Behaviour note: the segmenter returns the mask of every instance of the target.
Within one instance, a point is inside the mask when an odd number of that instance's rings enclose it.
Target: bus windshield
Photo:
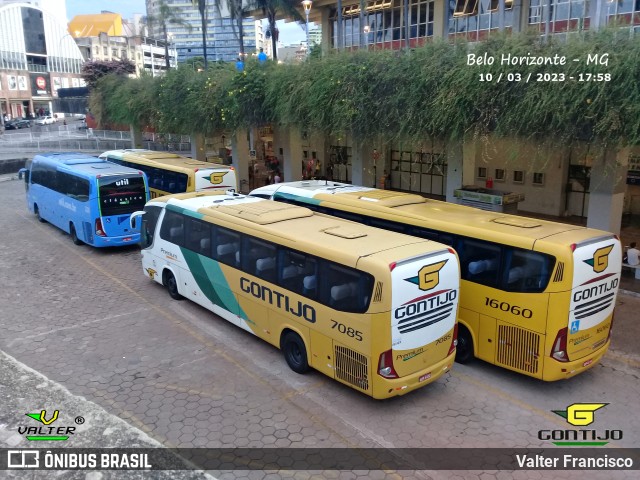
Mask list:
[[[144,207],[146,201],[145,184],[142,176],[133,176],[118,175],[114,176],[104,177],[98,179],[100,206],[102,216],[108,216],[129,214]]]

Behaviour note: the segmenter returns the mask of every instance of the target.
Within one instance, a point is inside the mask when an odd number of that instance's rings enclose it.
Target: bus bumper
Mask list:
[[[121,246],[138,244],[140,240],[140,233],[130,235],[117,237],[101,237],[94,234],[94,238],[93,247],[114,247]]]
[[[373,398],[378,399],[384,399],[405,394],[422,387],[436,380],[451,369],[455,359],[455,350],[454,353],[435,365],[405,377],[397,379],[383,379],[376,371],[373,375],[377,375],[381,381],[377,382],[372,393]]]
[[[592,354],[575,361],[567,362],[559,362],[549,357],[545,357],[545,363],[542,380],[547,381],[556,381],[570,378],[583,372],[591,368],[597,364],[606,353],[610,345],[610,338],[605,344]]]

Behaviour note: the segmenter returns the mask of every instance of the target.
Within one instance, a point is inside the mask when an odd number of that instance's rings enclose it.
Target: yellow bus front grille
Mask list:
[[[518,370],[530,373],[536,373],[539,367],[540,353],[540,335],[517,327],[504,325],[499,325],[498,330],[498,347],[496,360],[498,364],[508,366]]]
[[[335,367],[336,377],[363,390],[368,390],[369,386],[368,381],[368,366],[367,357],[343,346],[335,345]]]

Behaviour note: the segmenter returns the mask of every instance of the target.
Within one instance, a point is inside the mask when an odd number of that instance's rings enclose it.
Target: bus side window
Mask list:
[[[210,257],[212,256],[211,247],[211,229],[210,224],[197,219],[186,217],[186,230],[185,247],[197,253]]]
[[[171,211],[166,211],[165,214],[160,233],[160,237],[164,240],[166,240],[179,246],[184,246],[184,216],[178,213]]]
[[[407,232],[408,234],[431,240],[438,242],[443,243],[450,246],[454,246],[454,237],[446,233],[440,232],[434,230],[426,229],[418,227],[410,227]]]
[[[335,264],[333,262],[323,261],[320,270],[320,301],[334,309],[349,312],[362,313],[367,310],[373,285],[373,280],[371,276],[360,271]]]
[[[508,258],[504,281],[505,285],[505,290],[515,292],[542,292],[546,287],[550,278],[551,268],[554,263],[552,257],[541,253],[518,249],[509,249]]]
[[[157,206],[146,206],[144,209],[145,213],[142,217],[141,240],[141,248],[146,248],[152,245],[159,216],[163,209]]]
[[[271,282],[275,281],[276,267],[276,248],[274,244],[260,240],[248,236],[244,238],[242,252],[242,268],[245,272]]]
[[[493,287],[498,287],[498,275],[500,266],[501,254],[500,246],[491,243],[468,239],[464,239],[461,243],[461,248],[459,251],[461,267],[461,274],[463,279]]]
[[[372,218],[368,224],[374,227],[381,228],[386,230],[393,231],[401,233],[405,233],[408,227],[402,224],[386,220],[376,219]]]
[[[240,253],[240,235],[237,233],[222,227],[215,227],[215,238],[214,259],[218,261],[235,267],[239,267]]]
[[[315,298],[317,282],[316,279],[316,267],[317,263],[315,259],[302,253],[291,251],[287,249],[280,249],[279,276],[278,283],[284,288],[291,291],[311,298]]]

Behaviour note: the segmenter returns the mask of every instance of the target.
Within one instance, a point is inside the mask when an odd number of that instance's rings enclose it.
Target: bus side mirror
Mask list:
[[[27,181],[27,169],[25,168],[20,168],[18,172],[18,179],[22,179],[24,174],[25,177],[25,181]]]
[[[138,229],[138,225],[142,221],[138,222],[138,217],[142,217],[145,213],[144,211],[137,211],[133,213],[132,213],[130,217],[130,228],[135,231],[139,230]]]

